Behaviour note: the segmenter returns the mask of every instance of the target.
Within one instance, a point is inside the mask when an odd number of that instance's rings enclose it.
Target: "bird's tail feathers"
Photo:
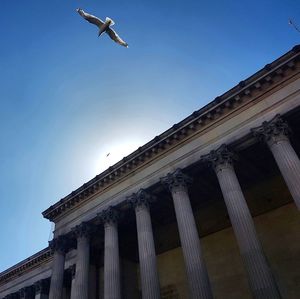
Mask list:
[[[110,26],[113,26],[115,23],[111,18],[107,17],[106,18],[105,22],[110,22]]]

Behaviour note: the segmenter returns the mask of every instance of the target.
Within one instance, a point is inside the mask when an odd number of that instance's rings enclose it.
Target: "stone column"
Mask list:
[[[91,229],[87,223],[84,222],[79,225],[72,229],[72,230],[75,235],[77,239],[77,245],[76,266],[75,281],[74,290],[72,290],[72,295],[73,295],[72,299],[81,299],[88,298],[89,286],[89,277],[90,245],[90,235]]]
[[[165,177],[161,179],[161,182],[167,186],[172,194],[179,231],[180,238],[185,264],[190,294],[190,299],[204,299],[213,298],[209,279],[205,263],[203,257],[196,225],[189,197],[188,193],[187,184],[191,182],[190,178],[189,178],[179,169],[172,173],[170,173]]]
[[[68,269],[69,274],[71,278],[71,284],[70,299],[74,299],[75,297],[75,285],[76,281],[75,283],[76,268],[76,264],[72,264],[74,265],[71,265]]]
[[[38,280],[34,285],[35,291],[35,299],[48,299],[49,290],[50,282],[48,279]]]
[[[273,277],[261,245],[258,239],[253,220],[237,178],[233,166],[233,162],[235,158],[234,154],[228,150],[227,145],[223,145],[215,151],[211,151],[208,155],[202,157],[202,159],[210,162],[215,170],[220,185],[231,222],[240,250],[241,254],[249,279],[250,287],[254,298],[259,299],[269,299],[281,298],[275,281]]]
[[[31,299],[34,295],[34,287],[32,286],[28,286],[30,287],[25,287],[20,290],[19,293],[19,298],[22,299]]]
[[[117,212],[113,207],[109,207],[108,209],[103,211],[99,214],[98,214],[104,225],[104,288],[104,299],[121,299],[121,287],[120,264],[119,255],[118,232],[118,226],[117,222],[118,220],[118,216]]]
[[[59,236],[58,238],[54,239],[50,242],[49,241],[49,246],[51,247],[54,252],[52,268],[51,282],[50,285],[49,299],[61,299],[63,290],[64,267],[65,263],[66,246],[67,241],[65,237],[63,236]]]
[[[142,189],[138,192],[127,198],[127,199],[132,205],[135,209],[137,230],[138,242],[139,253],[140,271],[141,276],[142,298],[145,299],[160,299],[160,287],[158,274],[154,241],[151,220],[149,205],[149,201],[153,198]]]
[[[288,135],[290,131],[288,125],[280,116],[281,115],[276,115],[273,119],[268,122],[263,122],[262,126],[252,129],[253,134],[261,140],[265,141],[270,149],[275,159],[283,177],[295,202],[298,209],[300,210],[300,161],[289,140]]]

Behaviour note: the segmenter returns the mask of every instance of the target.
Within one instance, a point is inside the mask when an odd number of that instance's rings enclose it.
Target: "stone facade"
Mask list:
[[[300,297],[300,160],[300,51],[298,45],[290,51],[210,103],[191,115],[44,211],[43,216],[55,223],[54,238],[45,249],[0,274],[0,298],[79,299],[112,299],[239,298],[288,298],[295,299]]]

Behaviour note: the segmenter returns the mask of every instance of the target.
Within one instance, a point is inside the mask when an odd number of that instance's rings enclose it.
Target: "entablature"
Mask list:
[[[15,278],[20,276],[35,269],[36,268],[41,267],[41,265],[45,264],[51,261],[53,256],[52,252],[49,246],[28,258],[0,273],[0,286]]]

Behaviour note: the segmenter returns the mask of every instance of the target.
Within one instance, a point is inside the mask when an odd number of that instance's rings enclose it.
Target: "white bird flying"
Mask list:
[[[83,11],[82,9],[78,8],[77,11],[81,16],[89,22],[95,25],[99,28],[99,32],[98,36],[99,36],[105,32],[106,33],[110,36],[109,37],[117,43],[125,47],[128,47],[128,44],[119,37],[118,34],[109,26],[113,26],[115,24],[113,20],[107,17],[104,23],[102,20],[95,16],[89,14]]]

